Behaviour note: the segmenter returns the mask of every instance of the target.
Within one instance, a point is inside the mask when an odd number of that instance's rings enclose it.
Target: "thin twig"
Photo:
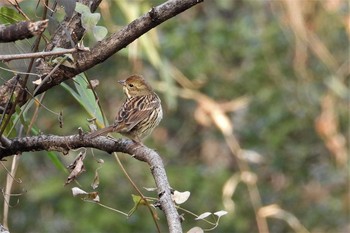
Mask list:
[[[137,186],[133,181],[131,178],[123,165],[120,160],[117,153],[115,151],[114,156],[119,166],[122,170],[122,171],[130,183],[139,195],[140,195],[142,200],[145,201],[146,205],[150,212],[152,216],[152,218],[156,226],[158,232],[160,233],[160,227],[154,215],[154,213],[148,200],[147,199],[140,190]]]
[[[7,61],[20,59],[24,59],[35,58],[51,56],[56,55],[60,55],[74,53],[78,51],[89,51],[89,48],[85,47],[83,48],[76,48],[66,49],[62,49],[55,51],[40,52],[32,53],[19,54],[5,55],[0,55],[0,61],[6,62]]]

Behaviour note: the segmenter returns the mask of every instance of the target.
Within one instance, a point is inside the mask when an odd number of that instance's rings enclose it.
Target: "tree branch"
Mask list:
[[[75,69],[66,67],[62,65],[51,75],[51,82],[44,83],[36,92],[35,95],[38,95],[63,82],[74,77],[78,74],[87,70],[104,61],[117,52],[122,49],[147,32],[158,25],[182,12],[203,1],[204,0],[169,0],[161,5],[154,7],[147,13],[132,22],[131,23],[102,41],[92,48],[90,52],[79,52],[75,58],[76,65]],[[47,45],[46,50],[49,51],[55,47],[66,48],[72,48],[71,42],[76,43],[80,40],[84,32],[80,22],[80,15],[76,13],[73,15],[72,19],[65,19],[52,37],[51,42]],[[42,75],[42,79],[55,68],[50,65],[43,59],[41,59],[37,67],[37,74]],[[8,89],[2,90],[4,86],[0,86],[0,109],[8,103],[1,101],[7,99],[3,96],[8,96],[11,94],[5,91]],[[94,0],[91,5],[91,11],[95,11],[101,0]],[[87,6],[90,1],[87,0],[82,0]],[[25,104],[26,100],[19,103],[20,106]],[[65,33],[70,32],[69,36]],[[16,78],[14,77],[8,81],[9,81]]]
[[[0,25],[0,42],[12,42],[18,40],[20,40],[33,37],[33,36],[41,34],[46,28],[48,25],[48,20],[42,20],[40,21],[34,22],[28,21],[24,21],[14,24],[7,26]]]
[[[79,47],[73,47],[75,48],[67,49],[62,49],[54,51],[41,52],[31,53],[14,54],[8,55],[0,55],[0,61],[6,62],[12,60],[23,59],[36,58],[59,55],[68,54],[74,53],[78,51],[87,51],[90,49],[86,47],[77,48]]]
[[[120,50],[124,48],[138,38],[153,28],[171,18],[199,3],[204,0],[169,0],[161,5],[154,7],[147,13],[132,22],[128,25],[124,27],[119,31],[113,34],[109,37],[96,44],[96,46],[92,48],[90,52],[82,52],[77,54],[76,63],[76,69],[72,69],[62,66],[52,75],[52,82],[46,84],[41,87],[36,94],[44,92],[54,86],[58,85],[62,82],[71,78],[78,74],[87,70],[104,61]],[[37,68],[41,74],[48,74],[52,68],[46,62],[42,61]]]
[[[91,139],[88,135],[81,134],[64,136],[50,135],[43,135],[10,139],[7,140],[6,146],[0,146],[0,160],[8,156],[19,153],[33,151],[58,151],[67,154],[70,150],[85,147],[90,147],[105,151],[108,153],[117,152],[121,152],[129,154],[136,159],[148,163],[156,184],[161,208],[164,212],[168,221],[169,232],[175,233],[182,232],[182,230],[179,216],[172,199],[170,187],[162,160],[158,153],[151,149],[135,143],[128,139],[115,139],[102,136]]]

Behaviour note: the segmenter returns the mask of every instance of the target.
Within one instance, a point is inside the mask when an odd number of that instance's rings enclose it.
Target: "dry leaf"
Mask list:
[[[88,89],[92,89],[90,88],[95,89],[99,84],[99,80],[95,79],[94,80],[90,80],[91,87],[89,84],[87,87]]]
[[[172,197],[176,204],[181,204],[187,201],[190,196],[190,192],[188,191],[183,192],[179,192],[175,190],[173,195],[172,196]]]
[[[36,85],[40,85],[42,83],[42,79],[40,78],[34,81],[31,82]]]
[[[204,233],[204,230],[202,228],[198,227],[194,227],[192,228],[188,231],[186,232],[189,233]]]
[[[98,170],[96,170],[95,173],[94,180],[93,178],[93,183],[91,185],[92,188],[95,189],[99,186],[99,177]]]
[[[220,218],[220,217],[225,215],[229,212],[222,210],[220,211],[218,211],[213,214],[217,216]]]
[[[196,220],[200,220],[206,218],[212,214],[213,213],[207,212],[204,213],[200,215],[196,218],[194,219]]]
[[[65,184],[66,185],[70,183],[77,178],[80,174],[84,172],[85,170],[84,166],[83,161],[85,158],[86,153],[84,152],[80,152],[79,154],[72,164],[69,165],[68,168],[71,172],[68,177]]]

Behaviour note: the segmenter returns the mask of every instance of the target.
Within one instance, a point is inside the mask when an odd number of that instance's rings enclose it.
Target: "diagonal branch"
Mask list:
[[[102,136],[92,139],[86,135],[80,134],[75,135],[64,136],[50,135],[43,135],[10,139],[7,140],[6,146],[0,147],[0,160],[8,156],[18,153],[33,151],[58,151],[66,154],[72,149],[77,149],[83,147],[90,147],[105,151],[109,153],[116,152],[121,152],[129,154],[136,159],[148,163],[156,184],[161,208],[164,212],[168,221],[169,232],[182,232],[180,219],[171,196],[171,192],[170,187],[162,160],[158,153],[153,150],[135,143],[133,141],[126,139],[115,139]]]
[[[75,56],[76,68],[69,68],[62,65],[51,75],[51,81],[43,84],[36,92],[35,95],[38,95],[63,82],[74,77],[78,74],[87,70],[106,60],[114,54],[122,49],[147,32],[158,25],[203,1],[204,0],[168,0],[168,1],[156,7],[154,7],[147,13],[132,22],[131,23],[100,42],[88,52],[80,52]],[[71,48],[71,42],[77,43],[83,34],[84,30],[81,25],[80,21],[79,14],[75,14],[72,19],[66,19],[56,31],[46,49],[48,51],[52,50],[55,46],[62,48]],[[41,58],[37,67],[37,71],[38,75],[42,75],[42,79],[54,69],[48,62]],[[5,106],[7,102],[3,101],[10,94],[0,86],[0,108]],[[94,12],[101,0],[93,0],[90,8]],[[72,36],[70,41],[66,33],[68,31],[70,31]],[[28,99],[18,102],[21,107]],[[81,0],[88,5],[89,0]]]
[[[52,82],[46,84],[41,87],[36,94],[44,92],[52,87],[57,85],[64,81],[72,78],[76,75],[89,69],[104,61],[120,50],[124,48],[138,38],[153,28],[171,18],[199,3],[204,0],[168,0],[168,1],[156,7],[154,7],[147,13],[140,17],[121,29],[120,31],[116,32],[107,38],[96,44],[96,46],[92,48],[90,52],[81,52],[76,55],[76,69],[70,69],[63,66],[52,75]],[[42,61],[38,67],[39,72],[46,75],[52,68],[47,63]]]

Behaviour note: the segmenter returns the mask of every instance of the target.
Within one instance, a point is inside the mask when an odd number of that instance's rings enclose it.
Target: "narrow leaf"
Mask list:
[[[72,193],[74,197],[88,194],[88,193],[81,189],[77,187],[74,187],[70,190],[72,190]]]
[[[207,212],[204,213],[200,215],[196,218],[194,219],[196,220],[200,220],[206,218],[212,214],[213,213]]]
[[[98,169],[97,171],[96,169],[95,174],[93,181],[91,185],[92,188],[95,189],[99,186],[99,178]]]
[[[75,11],[81,14],[88,13],[90,13],[90,11],[89,7],[81,3],[77,2],[75,7]]]
[[[220,211],[218,211],[213,214],[217,216],[220,218],[220,217],[225,215],[229,212],[222,210]]]

